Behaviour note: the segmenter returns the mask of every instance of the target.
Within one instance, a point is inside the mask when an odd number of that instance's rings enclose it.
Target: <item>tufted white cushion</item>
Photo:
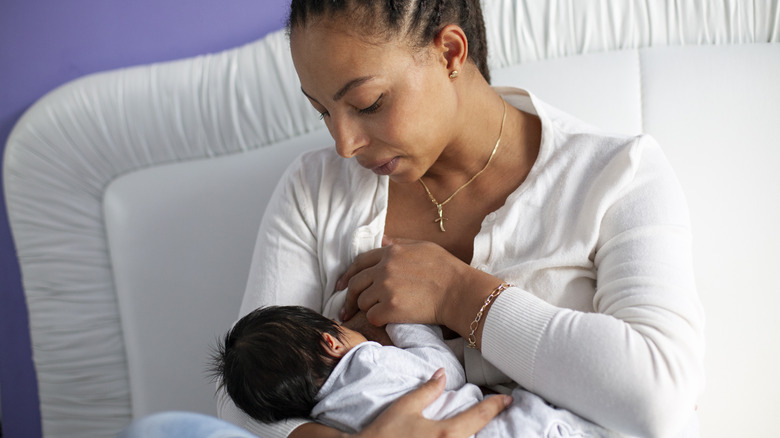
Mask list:
[[[62,86],[43,97],[23,115],[8,138],[3,173],[9,217],[20,262],[29,311],[33,353],[38,379],[43,427],[45,436],[112,436],[133,418],[126,352],[103,213],[103,193],[114,179],[132,172],[160,165],[239,153],[274,144],[321,127],[307,101],[300,94],[285,35],[277,33],[257,42],[218,54],[91,75]]]
[[[294,157],[313,146],[331,144],[327,129],[318,131],[246,153],[148,168],[118,178],[106,189],[104,201],[105,220],[117,293],[121,325],[127,352],[133,415],[137,417],[166,410],[185,410],[216,414],[215,385],[207,378],[208,359],[217,340],[235,319],[246,284],[246,278],[262,213],[273,188],[284,170]]]

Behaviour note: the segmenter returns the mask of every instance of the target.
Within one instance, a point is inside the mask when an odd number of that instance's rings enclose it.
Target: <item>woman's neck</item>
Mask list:
[[[528,136],[535,137],[533,129],[529,129],[529,117],[507,103],[504,107],[504,100],[483,80],[484,87],[476,87],[463,98],[464,110],[454,126],[456,133],[453,140],[445,149],[423,177],[427,185],[437,187],[437,192],[450,192],[456,190],[484,168],[492,174],[522,167],[530,157],[526,150],[529,144]],[[500,141],[490,164],[485,168],[498,140],[500,135]],[[504,120],[504,109],[507,115]]]

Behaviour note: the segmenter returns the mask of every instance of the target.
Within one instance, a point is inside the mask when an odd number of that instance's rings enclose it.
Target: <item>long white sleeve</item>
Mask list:
[[[543,209],[538,220],[555,222],[565,226],[563,230],[551,230],[547,238],[554,241],[555,259],[571,258],[574,265],[577,255],[589,250],[593,267],[583,266],[581,276],[573,275],[567,284],[527,281],[528,289],[514,288],[506,291],[497,299],[486,318],[482,344],[484,357],[521,385],[557,405],[571,410],[599,424],[626,434],[646,437],[673,436],[685,427],[694,411],[696,400],[703,388],[703,314],[694,283],[691,255],[691,236],[686,204],[676,179],[657,144],[649,138],[641,137],[614,153],[601,155],[606,161],[598,166],[569,167],[567,177],[582,184],[580,192],[571,194],[569,199],[556,199],[553,191],[547,202],[568,209],[567,219],[546,216],[564,213],[556,208]],[[574,310],[556,305],[539,297],[559,291],[531,290],[545,285],[570,289],[570,293],[595,287],[591,309]],[[572,233],[575,237],[556,244],[560,232]],[[579,171],[591,173],[578,176]]]

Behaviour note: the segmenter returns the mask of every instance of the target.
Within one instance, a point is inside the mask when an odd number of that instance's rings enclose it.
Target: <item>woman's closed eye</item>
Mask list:
[[[365,115],[375,113],[381,106],[384,93],[382,93],[377,99],[374,103],[367,107],[366,108],[358,109],[358,113]],[[327,110],[322,112],[318,111],[320,120],[324,119],[327,116],[329,116],[329,112]]]
[[[384,94],[382,93],[373,104],[368,107],[361,109],[357,110],[361,114],[371,114],[375,112],[380,108],[382,99]]]

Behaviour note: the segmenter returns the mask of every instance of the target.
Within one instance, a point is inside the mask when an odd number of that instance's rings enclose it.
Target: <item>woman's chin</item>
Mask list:
[[[406,184],[413,183],[417,181],[417,179],[410,175],[405,173],[399,173],[395,174],[389,175],[390,180],[394,183],[399,184]]]

